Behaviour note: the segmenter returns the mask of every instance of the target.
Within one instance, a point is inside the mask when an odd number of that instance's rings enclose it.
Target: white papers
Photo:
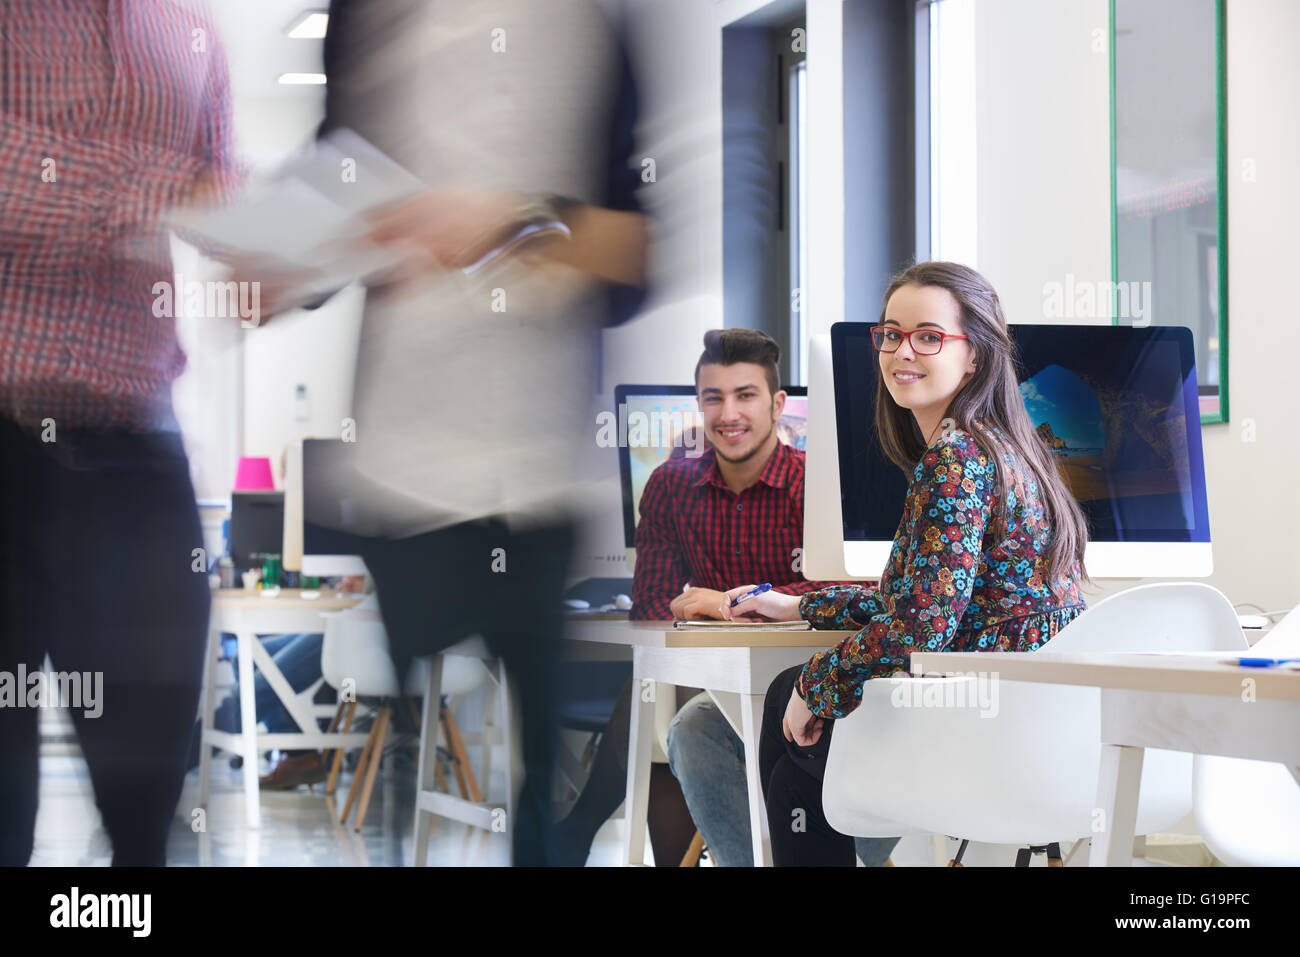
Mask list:
[[[285,303],[304,303],[348,284],[398,266],[404,258],[401,250],[366,242],[363,216],[370,211],[425,191],[427,186],[351,130],[336,130],[317,143],[311,151],[287,164],[268,183],[253,191],[238,204],[211,211],[182,211],[172,216],[172,225],[229,254],[263,261],[271,273],[301,274],[301,280],[284,297]]]
[[[674,622],[674,627],[720,628],[742,630],[767,630],[798,631],[811,630],[810,623],[802,619],[795,620],[754,622],[746,621],[706,620],[691,620]]]

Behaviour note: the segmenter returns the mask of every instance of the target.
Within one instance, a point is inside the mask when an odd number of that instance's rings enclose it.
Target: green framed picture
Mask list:
[[[1115,324],[1187,326],[1193,331],[1202,424],[1228,422],[1228,353],[1226,195],[1226,110],[1224,0],[1110,0],[1112,317]]]

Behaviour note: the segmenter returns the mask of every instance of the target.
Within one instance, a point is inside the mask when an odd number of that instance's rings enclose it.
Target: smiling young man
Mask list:
[[[763,332],[743,329],[709,330],[694,374],[707,448],[700,456],[673,459],[658,467],[648,478],[641,500],[635,543],[637,555],[633,586],[632,619],[720,619],[723,592],[741,581],[770,582],[776,591],[793,595],[816,589],[819,584],[806,581],[800,571],[803,517],[804,453],[779,442],[777,427],[787,398],[779,383],[780,346]]]
[[[694,376],[707,447],[702,455],[672,458],[651,472],[640,501],[631,619],[722,619],[723,592],[741,582],[771,583],[776,594],[800,595],[832,584],[805,580],[801,573],[805,465],[804,452],[781,443],[777,429],[787,399],[779,380],[780,347],[761,330],[729,329],[707,331]],[[671,722],[668,739],[669,764],[716,865],[747,866],[753,865],[743,744],[706,693],[698,694],[684,705]],[[597,829],[622,802],[626,777],[630,684],[623,693],[599,748],[587,785],[561,829],[575,865],[583,862]],[[879,843],[864,838],[858,849],[866,863],[884,863],[896,839]],[[652,780],[651,813],[659,799]]]
[[[780,347],[760,331],[729,329],[708,331],[695,375],[699,405],[709,449],[699,457],[670,460],[652,473],[641,498],[631,617],[635,619],[685,618],[722,618],[723,592],[741,582],[771,583],[776,594],[799,595],[825,587],[829,583],[806,581],[801,574],[805,472],[804,452],[781,443],[776,432],[786,399],[779,382]],[[702,692],[685,704],[674,718],[668,736],[669,765],[681,786],[691,813],[717,865],[748,866],[753,865],[743,743],[707,695]],[[865,841],[858,847],[866,864],[883,863],[896,841]]]

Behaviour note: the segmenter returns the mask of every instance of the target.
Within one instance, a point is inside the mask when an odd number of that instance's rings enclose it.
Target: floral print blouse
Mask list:
[[[800,615],[818,629],[860,629],[837,646],[815,655],[805,666],[796,685],[811,712],[826,718],[842,718],[859,706],[863,681],[909,670],[911,651],[1034,651],[1087,608],[1079,590],[1080,572],[1077,563],[1054,597],[1045,579],[1044,557],[1051,537],[1037,483],[1018,463],[999,430],[987,428],[994,445],[1001,449],[1014,479],[1011,488],[999,489],[997,468],[968,432],[951,428],[931,445],[914,469],[898,530],[878,588],[841,584],[806,594],[799,603]],[[995,536],[995,520],[1003,493],[1008,499],[1006,535]]]

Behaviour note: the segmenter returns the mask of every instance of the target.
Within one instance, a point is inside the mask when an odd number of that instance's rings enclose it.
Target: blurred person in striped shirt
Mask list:
[[[8,0],[0,5],[0,462],[0,674],[42,669],[47,653],[55,670],[102,675],[103,707],[97,718],[71,710],[116,865],[160,865],[179,794],[201,677],[209,597],[203,542],[189,469],[171,406],[171,385],[185,365],[172,318],[155,314],[157,284],[174,282],[167,235],[159,217],[178,203],[227,199],[236,187],[228,74],[222,47],[202,9],[168,0]],[[38,711],[0,697],[0,865],[24,865],[32,855],[38,798]]]

